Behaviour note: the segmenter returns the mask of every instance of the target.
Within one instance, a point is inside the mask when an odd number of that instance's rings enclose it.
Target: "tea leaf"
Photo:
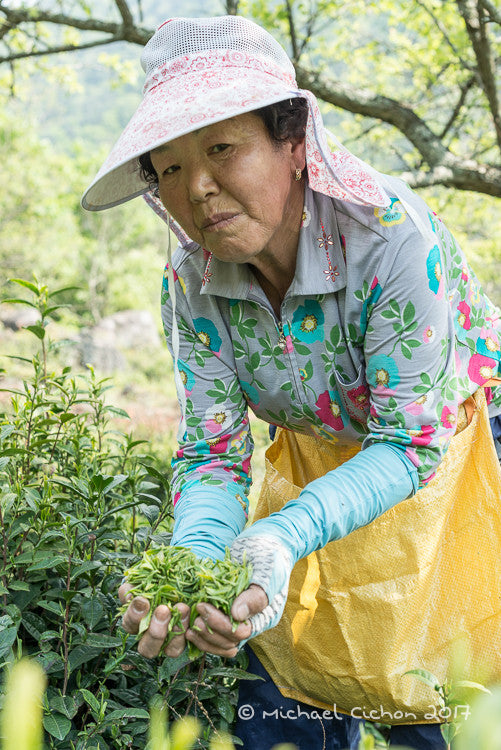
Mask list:
[[[54,712],[43,717],[43,726],[49,734],[59,740],[64,740],[71,729],[72,723],[67,717],[62,714],[57,712]]]
[[[405,672],[404,675],[411,675],[415,677],[426,684],[431,687],[435,690],[439,690],[440,685],[437,679],[433,674],[426,670],[422,669],[414,669]]]
[[[91,629],[93,629],[101,619],[104,613],[104,608],[97,597],[93,597],[82,604],[81,610],[85,620]]]

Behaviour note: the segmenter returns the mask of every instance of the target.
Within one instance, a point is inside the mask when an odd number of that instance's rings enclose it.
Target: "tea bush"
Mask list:
[[[145,748],[150,706],[165,707],[171,720],[193,713],[202,720],[203,731],[197,746],[206,748],[210,732],[229,729],[234,717],[237,680],[244,676],[245,654],[228,663],[210,655],[191,663],[185,653],[177,659],[149,660],[137,653],[134,636],[127,635],[120,627],[117,592],[124,570],[137,561],[148,546],[169,543],[172,518],[168,470],[163,459],[149,453],[147,444],[113,428],[113,418],[125,413],[107,402],[108,379],[100,379],[90,367],[86,374],[75,373],[67,366],[54,367],[59,349],[47,336],[47,326],[59,309],[58,298],[69,290],[50,291],[43,285],[16,279],[16,283],[31,294],[30,299],[16,298],[7,301],[37,308],[40,322],[27,327],[38,341],[38,351],[32,359],[22,359],[30,374],[19,387],[8,387],[12,403],[0,413],[0,665],[4,668],[25,655],[40,663],[48,679],[43,718],[46,747],[61,750]]]

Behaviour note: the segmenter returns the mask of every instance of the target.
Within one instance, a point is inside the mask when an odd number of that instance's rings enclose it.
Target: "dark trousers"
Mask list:
[[[233,733],[243,741],[243,750],[270,750],[276,744],[284,742],[292,743],[300,750],[356,750],[360,737],[360,719],[332,711],[323,711],[301,702],[283,697],[262,665],[252,651],[248,648],[249,661],[248,672],[259,675],[263,680],[242,680],[240,684],[236,726]],[[402,745],[419,750],[445,750],[446,746],[444,742],[438,724],[393,726],[389,732],[390,745]]]

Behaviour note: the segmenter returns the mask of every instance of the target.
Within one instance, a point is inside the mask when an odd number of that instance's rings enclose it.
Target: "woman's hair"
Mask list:
[[[272,141],[278,144],[292,138],[303,138],[305,134],[308,111],[307,99],[295,97],[254,110],[251,112],[261,118]],[[158,179],[151,160],[149,151],[139,157],[140,175],[148,184],[151,189],[155,189],[158,185]]]

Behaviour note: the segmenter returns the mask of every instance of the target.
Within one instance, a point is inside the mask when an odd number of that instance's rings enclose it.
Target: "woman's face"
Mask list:
[[[256,114],[248,113],[200,129],[192,133],[182,136],[151,152],[151,159],[158,177],[160,198],[170,214],[192,239],[223,261],[242,263],[249,262],[257,265],[268,256],[283,258],[297,249],[289,247],[296,241],[303,208],[303,183],[295,181],[295,171],[305,167],[304,141],[275,143],[270,138],[263,122]]]

